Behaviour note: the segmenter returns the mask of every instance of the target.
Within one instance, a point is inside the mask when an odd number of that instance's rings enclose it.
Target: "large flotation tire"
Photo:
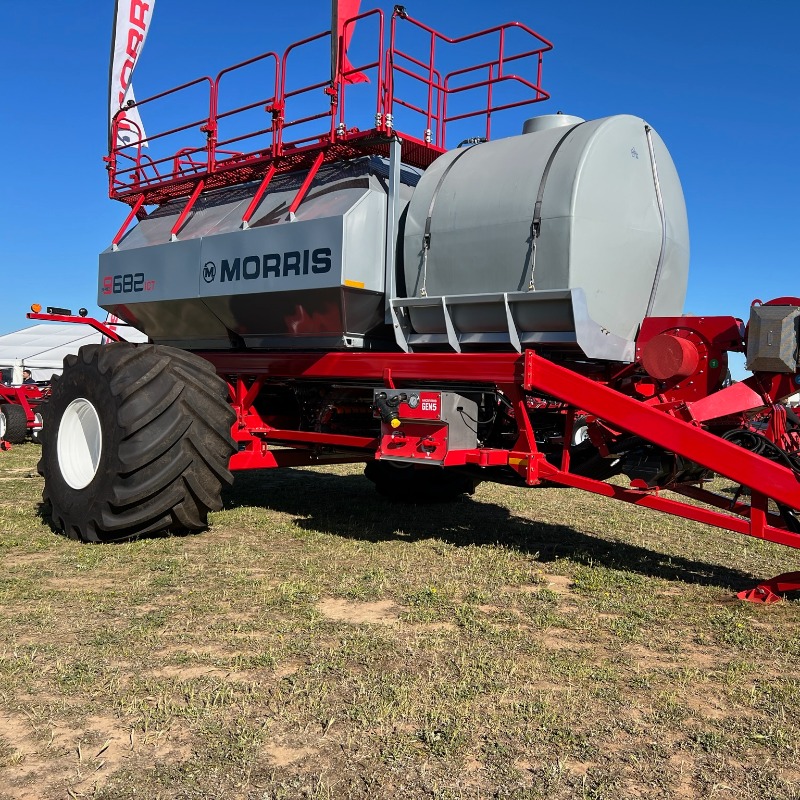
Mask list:
[[[207,512],[222,508],[221,489],[233,481],[227,465],[235,447],[230,433],[235,414],[228,402],[227,387],[207,361],[191,353],[164,346],[120,342],[103,345],[88,345],[65,359],[63,374],[53,384],[51,398],[43,409],[42,454],[38,468],[45,481],[43,498],[50,506],[54,526],[72,538],[88,542],[122,541],[165,530],[197,531],[207,527]]]

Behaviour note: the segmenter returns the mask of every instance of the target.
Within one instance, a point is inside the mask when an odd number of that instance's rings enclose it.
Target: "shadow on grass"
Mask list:
[[[668,580],[717,587],[735,592],[752,587],[754,580],[751,574],[712,563],[670,555],[627,543],[614,541],[564,525],[555,525],[517,517],[505,507],[467,497],[452,503],[417,505],[393,503],[382,498],[367,479],[360,475],[339,475],[290,469],[253,471],[238,473],[233,487],[223,494],[225,508],[255,506],[293,515],[299,528],[365,541],[439,539],[458,546],[499,544],[529,555],[544,563],[563,558],[586,564],[598,563],[604,566]]]

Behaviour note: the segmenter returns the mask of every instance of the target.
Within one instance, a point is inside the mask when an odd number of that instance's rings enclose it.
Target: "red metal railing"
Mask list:
[[[121,195],[136,195],[149,188],[201,170],[208,164],[208,156],[194,161],[192,157],[208,147],[181,147],[162,157],[154,158],[144,148],[158,147],[158,143],[177,135],[197,130],[204,131],[205,127],[214,125],[213,80],[207,77],[202,77],[144,99],[135,104],[139,109],[153,107],[158,101],[168,97],[180,103],[179,95],[193,87],[208,84],[207,117],[188,121],[148,137],[132,120],[126,120],[126,124],[134,128],[139,138],[135,144],[113,146],[108,158],[110,181],[110,195],[115,199],[121,199]],[[115,144],[118,140],[118,116],[112,122],[111,142]]]
[[[330,30],[291,44],[281,56],[269,51],[222,70],[215,78],[203,77],[136,102],[149,128],[163,118],[169,122],[153,135],[138,130],[139,142],[112,146],[107,159],[110,196],[142,211],[142,206],[193,195],[201,180],[205,190],[262,179],[266,175],[318,164],[318,153],[323,152],[322,162],[338,160],[364,153],[387,153],[389,137],[402,125],[406,161],[425,167],[449,146],[448,125],[483,118],[482,132],[489,139],[493,113],[542,101],[550,96],[541,88],[543,55],[553,45],[525,25],[511,23],[457,38],[448,38],[409,16],[396,6],[387,44],[383,11],[367,11],[345,22],[343,41],[358,22],[362,51],[369,54],[351,66],[341,49],[333,74],[327,72],[296,88],[288,81],[291,74],[306,74],[313,61],[307,54],[330,40]],[[373,94],[374,118],[364,130],[348,126],[348,114],[364,111],[365,85],[349,82],[360,72],[368,76]],[[402,29],[425,40],[421,55],[400,42]],[[252,74],[246,103],[229,86],[233,81]],[[473,64],[469,59],[475,44],[491,47],[491,56]],[[499,92],[511,86],[519,93],[510,99]],[[525,43],[521,49],[509,46],[511,35]],[[113,121],[110,142],[117,143],[117,120]],[[367,36],[374,36],[373,44],[363,47]]]
[[[392,69],[387,71],[387,78],[393,82],[394,73],[400,73],[423,84],[427,91],[427,105],[425,109],[415,106],[397,96],[391,82],[387,96],[387,106],[400,105],[426,115],[425,139],[441,149],[447,146],[447,123],[481,116],[485,117],[485,138],[490,138],[492,113],[523,106],[549,98],[549,94],[541,88],[543,54],[552,48],[552,44],[527,26],[513,22],[456,38],[449,38],[403,12],[396,11],[392,19],[390,44],[387,53],[392,62]],[[471,42],[489,45],[495,37],[497,42],[497,58],[451,70],[442,78],[435,66],[437,52],[444,46],[454,47]],[[397,20],[402,20],[427,35],[429,50],[427,63],[401,50],[397,42]],[[447,107],[448,99],[479,89],[486,89],[485,105],[448,115]],[[503,82],[518,84],[530,91],[531,95],[522,99],[494,104],[494,87]],[[527,60],[535,62],[535,80],[531,80],[514,73],[506,74],[504,68],[508,64]],[[508,52],[507,45],[508,33],[516,30],[525,39],[537,43],[533,48],[516,52]],[[482,70],[488,71],[486,77],[461,85],[452,81]],[[419,74],[395,61],[398,57],[421,69]]]
[[[221,71],[215,80],[212,95],[213,111],[209,124],[215,137],[219,137],[219,126],[220,122],[234,119],[250,111],[260,108],[271,113],[279,95],[279,77],[281,60],[275,52],[267,52]],[[234,74],[249,66],[268,60],[274,60],[274,76],[271,96],[258,98],[242,106],[223,112],[219,112],[220,98],[220,88],[223,77]],[[216,142],[215,153],[222,153],[229,158],[244,157],[246,152],[222,150],[233,145],[240,145],[244,142],[249,142],[251,148],[261,136],[268,136],[266,147],[262,146],[258,150],[271,152],[275,147],[276,126],[272,118],[269,126],[224,138]],[[212,163],[216,167],[216,157]],[[254,152],[250,148],[247,152]]]

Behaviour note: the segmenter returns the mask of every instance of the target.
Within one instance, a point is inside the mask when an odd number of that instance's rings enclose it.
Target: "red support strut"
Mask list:
[[[741,600],[754,603],[767,604],[772,604],[783,601],[783,594],[800,591],[800,572],[787,572],[761,583],[754,588],[738,592],[737,597]]]

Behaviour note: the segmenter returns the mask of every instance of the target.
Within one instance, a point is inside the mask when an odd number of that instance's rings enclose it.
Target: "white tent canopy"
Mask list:
[[[34,380],[40,381],[49,380],[53,374],[62,374],[63,360],[67,355],[77,353],[81,346],[94,343],[100,344],[103,339],[101,334],[88,325],[75,323],[41,323],[19,331],[0,336],[0,368],[19,366],[30,369]],[[136,341],[146,340],[141,332],[127,328],[119,333],[127,338]]]

